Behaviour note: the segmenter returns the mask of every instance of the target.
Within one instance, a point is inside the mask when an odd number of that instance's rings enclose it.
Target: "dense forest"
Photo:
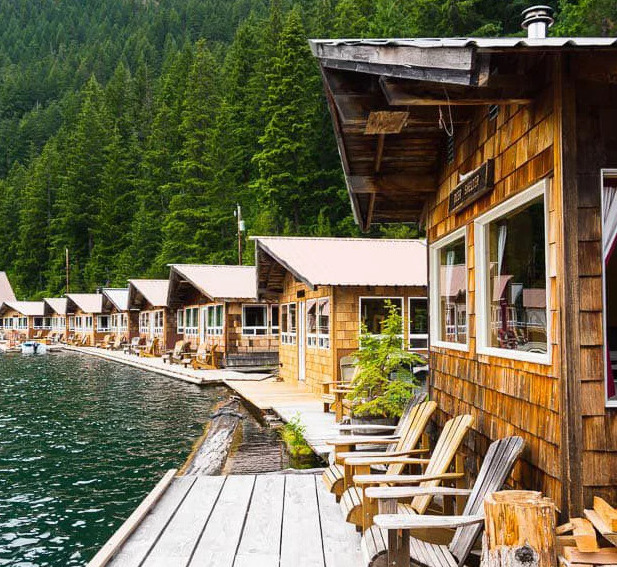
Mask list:
[[[100,285],[123,285],[127,277],[166,275],[169,262],[236,263],[234,204],[241,204],[249,234],[355,235],[358,231],[353,222],[317,68],[306,40],[310,37],[402,37],[518,34],[521,10],[531,3],[524,0],[21,0],[0,0],[0,205],[0,268],[8,271],[20,297],[36,297],[64,292],[64,249],[70,250],[72,290],[91,290]],[[617,4],[614,0],[554,0],[558,22],[551,33],[562,35],[615,35]],[[407,234],[411,229],[387,227],[375,234]],[[250,245],[245,260],[251,261]]]

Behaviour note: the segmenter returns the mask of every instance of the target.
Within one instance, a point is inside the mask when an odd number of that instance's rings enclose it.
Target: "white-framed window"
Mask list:
[[[79,331],[82,331],[83,329],[83,317],[81,316],[75,316],[75,329]]]
[[[224,327],[224,305],[222,304],[207,305],[206,318],[206,334],[210,336],[219,336],[223,335]]]
[[[49,317],[45,317],[43,323],[43,328],[47,330],[51,329],[51,318]]]
[[[617,407],[617,319],[615,308],[617,304],[617,255],[615,251],[617,240],[617,170],[606,170],[601,171],[601,194],[603,266],[603,307],[604,349],[605,397],[607,407]]]
[[[183,334],[184,332],[184,320],[185,310],[183,309],[178,309],[176,314],[177,322],[177,333],[179,334]]]
[[[268,334],[268,305],[264,304],[244,304],[242,307],[242,335],[259,335],[263,336]]]
[[[275,336],[279,335],[280,323],[279,324],[280,318],[280,310],[278,305],[270,304],[270,309],[271,335]]]
[[[164,314],[162,310],[159,310],[152,313],[151,315],[153,332],[154,336],[159,337],[163,335],[164,319]]]
[[[28,328],[28,321],[27,317],[18,317],[17,328],[20,330],[24,330]]]
[[[139,317],[139,333],[141,334],[150,335],[150,312],[140,312]]]
[[[330,345],[330,298],[321,298],[318,300],[317,319],[318,341],[318,347],[324,349],[329,349]]]
[[[306,300],[306,323],[307,345],[308,347],[317,348],[317,299]]]
[[[410,297],[408,307],[409,329],[409,349],[413,351],[428,351],[428,298],[424,297]]]
[[[43,329],[44,327],[44,318],[40,317],[35,317],[34,320],[33,328],[36,329]]]
[[[108,332],[111,330],[110,321],[110,316],[108,315],[98,315],[97,318],[97,331],[100,332]]]
[[[93,328],[93,316],[85,316],[84,319],[84,329],[87,330],[92,330]]]
[[[199,335],[199,307],[193,307],[191,308],[186,308],[184,311],[184,319],[183,323],[184,327],[184,334],[187,336],[193,336],[195,337]]]
[[[389,311],[388,304],[392,304],[397,310],[401,317],[404,317],[403,308],[404,297],[370,297],[360,297],[359,301],[360,321],[360,334],[364,329],[370,334],[379,336],[382,332],[382,324],[388,315]],[[401,340],[404,334],[401,334]]]
[[[476,258],[477,318],[477,353],[491,355],[544,364],[551,364],[549,298],[550,286],[548,275],[547,181],[542,181],[503,203],[474,221]]]
[[[70,316],[69,319],[69,331],[75,331],[76,327],[76,325],[75,316]]]
[[[295,345],[297,341],[297,303],[287,303],[280,306],[281,336],[281,344]]]
[[[467,323],[468,303],[467,242],[466,227],[462,227],[430,246],[429,257],[431,281],[430,291],[431,295],[430,315],[432,323],[431,327],[431,346],[442,347],[458,350],[468,350],[468,327]]]

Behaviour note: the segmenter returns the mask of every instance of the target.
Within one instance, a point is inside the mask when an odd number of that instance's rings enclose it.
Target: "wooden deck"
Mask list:
[[[333,496],[327,492],[320,478],[311,474],[270,474],[266,475],[212,476],[187,476],[174,478],[149,512],[138,517],[132,532],[128,521],[90,563],[88,567],[139,567],[357,567],[361,565],[360,538],[353,527],[345,522]]]

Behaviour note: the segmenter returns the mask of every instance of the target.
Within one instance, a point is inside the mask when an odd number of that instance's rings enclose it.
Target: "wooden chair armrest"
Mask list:
[[[392,430],[396,430],[396,426],[381,425],[365,424],[361,424],[357,425],[338,425],[337,428],[340,431],[349,431],[360,430],[369,431]]]
[[[377,445],[382,444],[390,444],[397,443],[399,439],[399,436],[378,437],[368,436],[341,436],[341,437],[329,440],[326,440],[326,444],[335,446],[340,445],[350,445],[373,444]]]
[[[410,455],[425,450],[421,449],[422,450],[418,450],[395,452],[390,452],[386,453],[383,451],[350,451],[336,452],[336,458],[345,460],[348,459],[386,456],[391,457],[401,457]]]
[[[417,484],[425,481],[434,480],[453,480],[465,477],[464,473],[445,473],[434,475],[396,475],[380,474],[364,475],[354,475],[353,478],[354,483],[359,485],[370,484],[376,485],[379,484],[396,485]]]
[[[418,486],[398,487],[373,487],[367,488],[365,493],[369,498],[382,499],[394,499],[411,498],[418,496],[430,495],[459,496],[467,496],[473,491],[470,489],[466,489],[438,486],[426,486],[420,487]]]
[[[373,518],[374,524],[380,528],[388,530],[430,528],[454,528],[478,524],[484,522],[484,516],[480,515],[454,516],[420,515],[392,514],[378,514]]]
[[[349,393],[354,390],[351,388],[342,388],[338,387],[340,388],[335,388],[330,390],[330,393],[346,394]]]
[[[401,456],[391,456],[387,453],[381,456],[361,458],[350,458],[346,459],[346,464],[353,466],[367,466],[385,464],[428,464],[431,459],[426,459]]]

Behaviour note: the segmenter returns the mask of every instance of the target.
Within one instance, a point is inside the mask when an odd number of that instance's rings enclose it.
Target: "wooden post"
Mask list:
[[[483,543],[481,567],[553,567],[557,566],[555,525],[556,513],[555,505],[552,500],[542,497],[541,492],[527,491],[503,491],[487,496],[484,503],[485,513],[485,531]]]

